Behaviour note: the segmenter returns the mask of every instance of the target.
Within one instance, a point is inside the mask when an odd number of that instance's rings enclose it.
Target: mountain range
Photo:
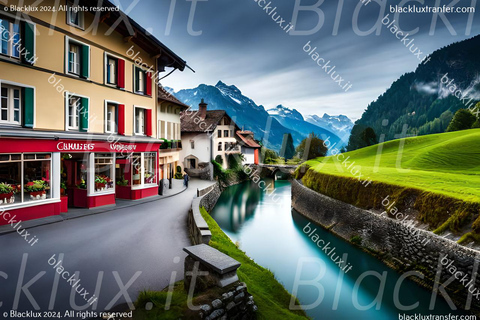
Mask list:
[[[198,104],[203,98],[208,105],[208,110],[226,110],[227,114],[232,118],[239,127],[253,132],[256,139],[262,142],[265,146],[278,152],[280,150],[284,133],[291,133],[295,147],[306,137],[313,131],[323,139],[330,137],[330,141],[340,147],[345,146],[348,138],[345,138],[345,132],[348,131],[348,122],[353,126],[350,120],[344,116],[339,116],[338,118],[325,115],[321,118],[315,115],[306,117],[307,121],[296,109],[291,110],[280,105],[273,109],[266,111],[262,105],[258,105],[251,99],[246,96],[234,85],[228,85],[220,80],[215,86],[202,84],[195,88],[189,89],[183,89],[173,93],[177,98],[193,109],[198,109]],[[319,118],[319,121],[311,120],[307,120]],[[170,91],[173,89],[166,88]]]
[[[376,100],[370,103],[360,119],[356,121],[349,140],[347,150],[354,150],[379,141],[379,137],[385,140],[400,138],[403,130],[404,135],[422,135],[445,132],[456,111],[462,108],[466,109],[470,105],[480,100],[480,60],[478,56],[480,49],[480,35],[472,38],[446,46],[432,53],[428,62],[419,65],[415,71],[404,74],[392,84],[390,88]]]

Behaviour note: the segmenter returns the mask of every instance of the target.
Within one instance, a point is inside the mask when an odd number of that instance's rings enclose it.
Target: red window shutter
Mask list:
[[[125,105],[121,104],[119,105],[118,106],[118,134],[121,135],[125,135]]]
[[[150,96],[152,96],[152,74],[153,73],[149,72],[147,73],[146,74],[146,94]]]
[[[151,109],[147,109],[146,112],[146,120],[145,118],[146,123],[145,125],[146,131],[146,135],[148,136],[152,136],[152,111]]]
[[[117,80],[117,84],[119,88],[125,88],[125,60],[121,59],[118,59],[118,63]]]

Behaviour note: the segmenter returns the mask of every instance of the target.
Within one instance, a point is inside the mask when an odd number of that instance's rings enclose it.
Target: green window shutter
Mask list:
[[[23,126],[33,128],[34,120],[34,89],[32,88],[22,88],[23,108]]]
[[[25,50],[22,56],[23,61],[32,64],[34,64],[35,60],[35,25],[26,22],[22,22],[23,44],[25,48]]]
[[[82,50],[81,57],[81,76],[84,78],[89,78],[89,61],[90,61],[89,57],[90,51],[88,46],[82,46],[81,49]]]
[[[88,98],[81,98],[81,108],[79,116],[79,126],[80,126],[79,130],[82,132],[87,132],[88,130],[89,118],[88,114],[89,108],[89,102]]]

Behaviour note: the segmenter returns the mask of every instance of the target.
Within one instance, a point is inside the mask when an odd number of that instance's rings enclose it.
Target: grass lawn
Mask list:
[[[368,178],[376,181],[399,186],[415,188],[444,195],[465,201],[480,202],[480,129],[460,131],[408,138],[404,140],[403,151],[401,145],[401,140],[395,140],[346,153],[343,155],[356,163],[348,170],[335,156],[331,156],[308,161],[308,165],[312,166],[315,171],[327,174],[355,178],[351,173],[352,169],[362,174],[362,179]],[[384,149],[379,152],[379,146]]]
[[[275,278],[273,273],[257,264],[235,245],[221,229],[212,217],[208,214],[204,208],[201,208],[201,212],[209,227],[212,234],[212,238],[209,245],[228,255],[241,263],[241,266],[237,272],[239,279],[247,284],[248,292],[254,296],[254,300],[258,308],[257,315],[259,319],[308,319],[303,311],[295,311],[289,310],[291,295]],[[298,300],[295,304],[299,305]]]

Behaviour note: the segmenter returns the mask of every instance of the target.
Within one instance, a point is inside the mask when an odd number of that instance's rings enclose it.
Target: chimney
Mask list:
[[[199,105],[199,114],[198,112],[199,117],[203,120],[206,118],[207,106],[208,104],[204,102],[204,100],[202,97],[201,102]]]

